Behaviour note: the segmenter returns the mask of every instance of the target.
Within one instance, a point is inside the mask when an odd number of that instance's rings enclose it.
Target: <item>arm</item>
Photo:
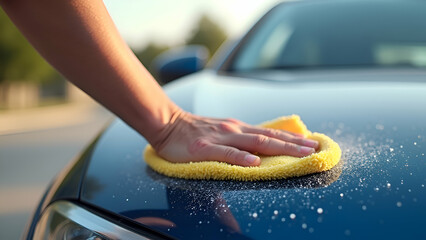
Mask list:
[[[119,116],[130,125],[149,139],[165,124],[178,109],[166,96],[152,77],[136,58],[120,36],[105,8],[102,1],[96,0],[41,0],[37,1],[31,0],[7,0],[2,2],[4,9],[27,38],[46,60],[62,73],[69,80]],[[148,124],[152,128],[143,128],[142,123]]]
[[[260,165],[260,159],[248,152],[256,152],[273,155],[278,154],[287,154],[297,156],[303,156],[311,154],[319,143],[287,133],[265,130],[250,126],[235,120],[224,120],[204,118],[184,112],[167,97],[155,80],[137,59],[119,34],[102,1],[98,0],[0,0],[2,7],[27,38],[43,57],[68,79],[121,118],[148,140],[160,155],[173,162],[212,160],[222,161],[245,166]]]

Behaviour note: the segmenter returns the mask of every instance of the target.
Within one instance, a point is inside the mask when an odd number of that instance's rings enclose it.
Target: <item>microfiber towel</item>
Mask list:
[[[291,115],[293,116],[283,117],[270,121],[264,123],[259,125],[268,128],[279,129],[301,134],[305,135],[308,139],[312,139],[318,141],[320,146],[317,152],[305,157],[294,157],[285,155],[275,156],[258,156],[262,159],[260,166],[254,167],[244,167],[221,162],[212,161],[181,163],[173,163],[166,160],[157,155],[154,149],[149,144],[145,150],[144,155],[146,163],[153,169],[158,172],[167,176],[188,179],[225,180],[251,181],[262,180],[270,180],[302,176],[329,170],[338,163],[341,157],[341,150],[338,144],[326,135],[319,133],[311,133],[297,115]]]

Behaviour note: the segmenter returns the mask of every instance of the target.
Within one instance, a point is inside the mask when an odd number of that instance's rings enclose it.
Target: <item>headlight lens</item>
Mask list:
[[[112,223],[92,213],[87,210],[72,203],[64,201],[58,201],[49,206],[44,212],[38,223],[37,223],[33,239],[36,240],[107,240],[124,239],[147,240],[148,238],[139,235]]]
[[[69,240],[103,240],[106,238],[101,237],[93,232],[75,223],[68,220],[65,220],[65,221],[58,225],[57,230],[56,228],[53,234],[52,233],[52,238],[54,239]]]

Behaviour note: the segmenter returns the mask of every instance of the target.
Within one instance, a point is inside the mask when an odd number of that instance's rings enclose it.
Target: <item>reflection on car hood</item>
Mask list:
[[[342,162],[330,171],[294,179],[258,182],[196,181],[168,178],[153,172],[144,162],[141,154],[147,142],[122,122],[118,120],[112,124],[94,146],[93,153],[82,188],[81,200],[110,212],[132,220],[169,236],[184,239],[260,239],[305,238],[322,239],[326,237],[339,238],[377,238],[399,239],[425,237],[426,195],[426,110],[426,74],[382,71],[356,72],[313,72],[288,75],[281,73],[285,81],[276,81],[280,73],[263,73],[264,79],[260,80],[245,76],[219,76],[207,71],[170,84],[166,88],[171,98],[185,109],[205,116],[238,118],[251,124],[255,124],[284,115],[299,114],[310,130],[327,134],[339,143],[343,151]]]

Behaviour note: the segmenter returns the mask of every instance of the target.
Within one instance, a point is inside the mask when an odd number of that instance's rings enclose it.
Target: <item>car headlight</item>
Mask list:
[[[139,235],[106,220],[73,203],[64,201],[58,201],[49,206],[44,212],[38,223],[37,223],[33,239],[36,240],[107,240],[124,239],[145,240],[149,239]]]

